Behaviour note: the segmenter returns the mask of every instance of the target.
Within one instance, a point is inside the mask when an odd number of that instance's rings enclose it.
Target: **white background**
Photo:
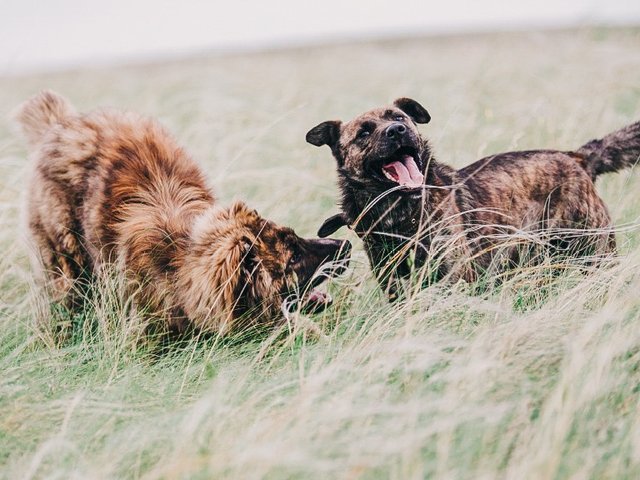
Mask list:
[[[439,33],[589,25],[640,24],[640,0],[526,0],[520,1],[476,0],[446,0],[432,1],[410,0],[318,0],[311,2],[300,0],[232,0],[226,1],[182,0],[0,0],[0,75],[23,72],[63,68],[84,64],[102,64],[116,61],[171,57],[187,53],[211,50],[230,50],[264,48],[363,38],[435,34]]]

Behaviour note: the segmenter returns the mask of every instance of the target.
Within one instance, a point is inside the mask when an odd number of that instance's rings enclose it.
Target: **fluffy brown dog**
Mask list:
[[[57,298],[73,305],[80,280],[90,279],[104,264],[115,264],[126,276],[137,305],[167,321],[169,327],[182,330],[191,325],[203,330],[224,333],[244,325],[240,320],[269,322],[278,316],[282,302],[294,293],[302,292],[345,269],[351,245],[346,241],[299,238],[291,229],[279,226],[260,217],[257,212],[238,202],[227,208],[218,206],[200,168],[166,131],[155,122],[137,115],[112,111],[98,111],[84,115],[77,114],[66,100],[51,92],[44,92],[25,103],[19,111],[18,118],[34,154],[35,166],[28,199],[28,222],[36,247]],[[316,292],[307,297],[309,308],[322,308],[327,302],[323,295]],[[319,267],[337,259],[317,276]]]
[[[336,160],[342,199],[342,212],[326,220],[318,234],[325,237],[344,225],[352,226],[364,242],[371,264],[382,286],[394,299],[399,284],[398,280],[411,272],[410,259],[416,268],[427,264],[431,268],[430,277],[436,280],[446,277],[474,280],[480,272],[503,270],[525,261],[536,263],[550,255],[568,258],[587,257],[592,261],[615,251],[615,240],[608,212],[594,185],[597,176],[634,165],[640,158],[640,122],[569,152],[546,150],[503,153],[482,159],[460,170],[446,166],[433,158],[428,142],[418,133],[417,124],[429,123],[430,115],[417,101],[400,97],[393,105],[368,111],[348,122],[332,121],[323,122],[308,132],[307,141],[316,146],[329,145]]]

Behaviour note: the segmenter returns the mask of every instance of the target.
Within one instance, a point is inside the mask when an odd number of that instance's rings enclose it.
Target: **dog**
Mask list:
[[[437,281],[443,279],[474,281],[487,272],[504,272],[526,261],[532,266],[546,258],[581,258],[592,263],[615,252],[616,244],[607,208],[597,193],[594,182],[599,175],[636,165],[640,157],[640,121],[597,140],[593,140],[574,151],[539,150],[502,153],[486,157],[458,171],[434,159],[429,141],[419,134],[417,126],[430,122],[430,114],[419,102],[408,98],[398,98],[392,105],[368,111],[347,122],[325,121],[307,132],[306,141],[316,146],[328,145],[337,163],[342,212],[327,219],[317,233],[323,238],[345,225],[352,227],[363,241],[372,267],[382,287],[392,300],[396,298],[403,279],[409,276],[413,268],[429,267],[424,276],[427,280]]]
[[[318,311],[331,303],[328,296],[312,289],[324,280],[342,273],[348,264],[351,246],[348,241],[300,238],[292,229],[277,225],[239,201],[226,208],[219,205],[201,169],[168,132],[155,121],[132,113],[102,110],[81,115],[61,96],[46,90],[19,107],[17,117],[32,152],[34,167],[29,189],[26,215],[30,232],[55,299],[72,306],[83,300],[77,298],[80,286],[109,264],[122,273],[139,309],[166,321],[167,329],[183,331],[189,329],[225,334],[256,323],[267,324],[282,316],[280,310],[283,303],[297,294],[308,293],[301,303],[309,310]]]

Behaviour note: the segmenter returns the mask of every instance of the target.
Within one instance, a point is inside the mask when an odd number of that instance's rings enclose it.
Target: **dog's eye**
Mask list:
[[[396,121],[403,122],[405,119],[405,117],[401,115],[397,115],[395,118]]]
[[[370,131],[366,129],[362,129],[357,135],[358,138],[365,138],[369,136],[370,135]]]
[[[289,266],[293,266],[299,263],[302,259],[300,252],[296,251],[292,256],[289,261]]]

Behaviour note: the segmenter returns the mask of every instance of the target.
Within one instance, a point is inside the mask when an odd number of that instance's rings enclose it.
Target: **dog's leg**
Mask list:
[[[45,316],[39,319],[43,326],[53,334],[56,342],[65,342],[72,334],[74,322],[80,321],[86,299],[86,294],[88,290],[88,278],[72,252],[66,251],[58,244],[51,240],[43,230],[32,230],[32,240],[36,249],[33,258],[34,267],[41,272],[42,276],[38,279],[41,284],[50,295],[51,301],[47,310],[43,312]]]
[[[31,236],[38,253],[38,259],[43,268],[43,272],[49,281],[48,286],[55,302],[60,304],[70,311],[78,311],[84,304],[84,290],[87,285],[88,275],[88,265],[80,239],[76,231],[70,206],[60,200],[59,196],[51,195],[45,208],[41,205],[33,207],[29,219]]]

